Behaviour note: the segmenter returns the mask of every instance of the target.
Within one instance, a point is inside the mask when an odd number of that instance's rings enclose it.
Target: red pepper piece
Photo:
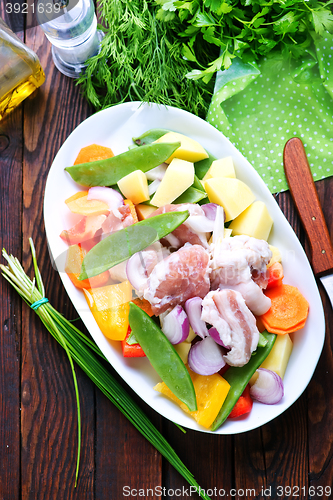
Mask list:
[[[268,281],[266,289],[269,289],[282,284],[282,282],[284,275],[283,268],[281,264],[282,263],[277,262],[270,266],[267,270],[269,274]]]
[[[131,345],[127,343],[127,339],[128,339],[131,333],[131,328],[129,327],[125,338],[122,342],[122,346],[123,356],[126,357],[144,357],[146,356],[143,350],[139,344],[133,344]]]
[[[235,418],[245,414],[250,413],[251,410],[253,405],[253,400],[251,399],[250,392],[250,386],[248,383],[242,395],[239,398],[233,409],[229,415],[228,418]]]

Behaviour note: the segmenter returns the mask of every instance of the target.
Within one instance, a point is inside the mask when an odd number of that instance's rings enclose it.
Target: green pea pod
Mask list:
[[[189,211],[183,211],[181,212],[171,212],[154,216],[112,233],[93,247],[86,255],[83,260],[79,279],[81,280],[93,277],[128,259],[135,253],[144,249],[173,231],[189,217]]]
[[[276,339],[276,334],[272,334],[264,331],[262,334],[267,341],[266,345],[262,347],[258,347],[256,351],[252,356],[248,363],[242,367],[230,367],[222,377],[231,385],[227,396],[220,410],[220,411],[212,425],[211,430],[214,431],[218,429],[225,421],[243,392],[250,379],[254,373],[268,355],[272,348]]]
[[[185,191],[175,200],[173,202],[174,204],[187,203],[197,203],[202,200],[206,198],[206,193],[202,191],[191,186]]]
[[[129,314],[129,324],[135,336],[150,362],[153,367],[164,382],[173,393],[177,397],[192,411],[197,410],[197,405],[195,392],[192,380],[186,367],[173,346],[161,330],[147,313],[131,302]]]
[[[138,145],[139,146],[147,145],[152,143],[167,133],[171,131],[170,130],[164,129],[151,129],[149,130],[138,137],[132,139],[134,143]]]
[[[72,176],[73,180],[83,186],[91,187],[92,186],[111,186],[115,184],[123,177],[136,170],[141,170],[145,172],[157,166],[167,160],[180,145],[179,141],[175,143],[161,143],[151,144],[137,148],[131,149],[125,152],[107,159],[70,166],[64,169]]]
[[[212,163],[216,158],[208,152],[209,157],[195,163],[194,166],[196,175],[199,179],[203,179],[203,178],[209,169]]]

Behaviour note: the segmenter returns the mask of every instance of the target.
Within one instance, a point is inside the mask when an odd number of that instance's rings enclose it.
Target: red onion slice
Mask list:
[[[201,319],[202,305],[202,299],[199,297],[195,297],[188,299],[185,303],[185,309],[189,319],[190,324],[194,332],[202,338],[202,339],[208,336],[208,330],[205,322]]]
[[[230,346],[226,346],[223,342],[218,331],[215,327],[211,327],[208,331],[208,335],[212,337],[215,342],[220,345],[226,349],[230,350]]]
[[[212,240],[215,245],[219,240],[224,238],[224,211],[222,207],[218,205],[217,204],[216,213],[216,217],[214,223],[213,232],[213,236]]]
[[[201,206],[206,216],[209,220],[215,221],[216,215],[216,210],[218,206],[217,204],[213,203],[208,203]]]
[[[130,282],[134,289],[138,291],[142,291],[145,287],[147,282],[148,277],[145,266],[144,260],[140,252],[133,254],[127,262],[126,267],[126,272],[127,278]]]
[[[179,305],[176,305],[171,311],[164,315],[160,317],[161,323],[161,328],[163,332],[172,344],[178,344],[186,340],[189,334],[189,323],[188,318],[183,308]]]
[[[156,167],[146,172],[146,176],[148,180],[152,180],[152,181],[156,180],[160,180],[161,181],[166,171],[168,164],[164,163],[162,163]]]
[[[226,363],[223,357],[223,351],[221,347],[216,344],[212,337],[209,336],[204,339],[195,343],[191,348],[189,352],[188,359],[188,363],[190,368],[196,373],[203,375],[211,375],[218,372],[222,368],[224,367]]]
[[[158,179],[155,180],[149,184],[148,189],[149,196],[150,196],[156,192],[158,188],[161,183],[162,182]]]
[[[117,191],[109,187],[97,186],[89,188],[87,200],[91,200],[93,199],[102,201],[106,203],[109,207],[111,211],[118,208],[124,204],[122,195]]]
[[[280,402],[284,394],[284,387],[283,382],[280,376],[274,372],[260,367],[257,371],[258,372],[258,376],[255,382],[252,386],[250,390],[250,394],[253,399],[258,401],[262,403],[271,405]]]
[[[186,226],[193,230],[192,231],[201,233],[212,232],[214,227],[214,221],[211,220],[204,215],[190,215],[186,221],[185,222]]]

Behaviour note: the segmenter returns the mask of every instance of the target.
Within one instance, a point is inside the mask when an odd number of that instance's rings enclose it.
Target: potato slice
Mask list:
[[[156,209],[157,211],[157,207],[145,204],[139,204],[135,206],[138,217],[139,220],[143,220],[150,216]]]
[[[81,191],[76,193],[64,201],[71,212],[85,216],[97,216],[105,213],[109,211],[109,207],[107,203],[99,200],[93,200],[95,199],[88,200],[88,191]]]
[[[169,132],[155,141],[156,142],[166,142],[171,143],[176,142],[180,142],[181,146],[174,152],[166,162],[166,163],[170,163],[173,158],[177,158],[191,162],[196,162],[206,158],[208,158],[208,154],[202,146],[196,141],[182,134],[174,132]]]
[[[143,202],[149,200],[148,184],[146,176],[141,170],[135,170],[118,181],[117,185],[124,196],[129,199],[135,204],[138,204]]]
[[[269,245],[270,249],[272,252],[272,257],[270,261],[267,265],[267,268],[271,267],[274,263],[279,262],[281,263],[282,262],[282,258],[280,250],[276,247],[271,245]]]
[[[182,159],[174,158],[169,165],[163,178],[155,194],[151,200],[151,204],[159,207],[173,202],[177,198],[189,187],[193,184],[194,178],[194,167],[193,163]]]
[[[203,181],[212,178],[219,177],[223,177],[236,178],[236,175],[232,157],[228,155],[228,157],[223,158],[213,161],[209,169],[203,179]]]
[[[233,230],[233,235],[239,235],[244,234],[259,239],[267,241],[273,224],[273,220],[270,215],[264,202],[257,200],[247,208],[235,219],[231,223],[229,227]]]
[[[284,335],[277,335],[277,337],[273,347],[269,354],[260,367],[268,369],[273,371],[279,375],[283,379],[287,366],[292,351],[293,343],[288,333]]]
[[[209,198],[210,202],[220,204],[224,209],[226,217],[226,222],[236,218],[241,213],[256,199],[250,188],[243,182],[237,179],[224,177],[220,177],[218,178],[212,178],[203,182],[205,190]]]

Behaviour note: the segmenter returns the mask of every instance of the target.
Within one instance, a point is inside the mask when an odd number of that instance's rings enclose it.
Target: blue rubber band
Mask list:
[[[35,311],[42,305],[50,301],[45,297],[35,302],[31,305],[31,308]]]

